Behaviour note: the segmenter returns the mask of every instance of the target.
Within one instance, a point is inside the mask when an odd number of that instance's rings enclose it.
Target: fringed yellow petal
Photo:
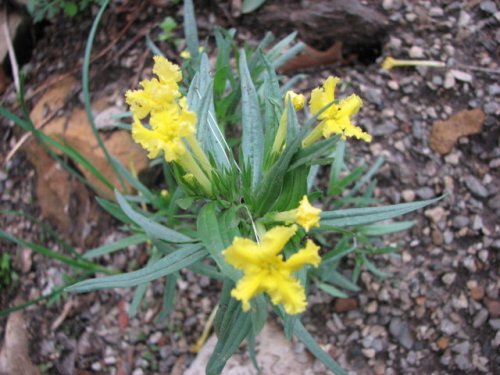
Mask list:
[[[232,297],[242,302],[242,307],[244,311],[248,311],[250,308],[250,300],[258,294],[263,291],[262,287],[262,283],[266,276],[265,272],[258,272],[254,273],[248,273],[238,281],[236,286],[231,292]]]
[[[264,282],[265,289],[271,298],[272,304],[282,304],[286,312],[292,315],[304,312],[307,305],[306,297],[304,288],[297,279],[288,274],[276,272],[274,273],[272,278],[266,278]]]
[[[314,207],[309,203],[307,195],[304,195],[297,210],[296,218],[296,222],[304,228],[308,232],[312,226],[313,227],[319,226],[320,217],[321,209]]]
[[[312,91],[310,101],[310,109],[311,113],[316,114],[335,99],[335,91],[336,85],[341,80],[337,77],[329,76],[322,86],[317,88]],[[331,107],[321,113],[320,118],[324,117],[326,112],[330,111]]]
[[[235,237],[233,241],[232,245],[225,249],[222,253],[227,263],[231,264],[231,265],[237,269],[250,271],[254,265],[259,265],[259,255],[258,257],[259,248],[257,244],[253,241],[249,239],[239,237]]]
[[[305,265],[308,264],[312,265],[316,267],[321,263],[321,259],[318,253],[320,248],[311,240],[308,240],[305,247],[295,254],[290,257],[285,263],[286,269],[292,272],[297,271]]]
[[[157,75],[161,83],[174,83],[178,82],[182,80],[182,74],[180,69],[178,65],[172,63],[164,57],[156,55],[158,56],[154,56],[154,61],[155,63],[153,69],[153,73]]]
[[[141,123],[138,118],[134,118],[132,125],[132,136],[135,142],[141,145],[148,153],[148,158],[155,158],[163,149],[163,145],[161,140],[156,136],[155,132],[145,128]]]
[[[284,247],[291,237],[296,233],[297,227],[294,225],[289,227],[279,226],[273,228],[264,234],[261,241],[261,245],[258,253],[260,258],[263,259],[274,256],[280,253]]]

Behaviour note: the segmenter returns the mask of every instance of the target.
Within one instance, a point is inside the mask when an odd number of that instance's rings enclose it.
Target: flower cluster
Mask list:
[[[187,172],[185,180],[189,183],[199,183],[207,194],[211,194],[211,184],[209,180],[211,166],[207,158],[195,136],[197,118],[194,112],[189,111],[186,98],[181,95],[178,84],[182,79],[182,74],[179,67],[160,56],[154,56],[154,63],[153,72],[158,78],[141,81],[142,90],[129,90],[126,94],[126,100],[130,107],[133,115],[132,134],[134,140],[147,150],[149,158],[156,158],[162,151],[166,162],[176,162]],[[142,121],[149,116],[149,127],[145,127]]]
[[[292,274],[306,265],[318,266],[321,261],[318,251],[319,247],[311,240],[307,240],[304,248],[297,251],[287,259],[281,254],[290,239],[297,233],[300,225],[307,232],[320,225],[320,209],[312,206],[305,194],[296,209],[280,212],[269,213],[262,219],[267,223],[272,222],[281,223],[267,231],[262,223],[258,223],[255,235],[257,242],[241,237],[235,237],[231,245],[222,252],[226,262],[239,270],[243,271],[243,275],[232,292],[232,296],[241,302],[245,311],[250,310],[250,301],[257,295],[264,292],[270,296],[272,303],[282,305],[288,314],[296,314],[304,311],[307,303],[304,287]],[[208,196],[212,196],[212,167],[196,138],[197,115],[189,110],[185,98],[180,94],[178,83],[183,78],[178,66],[161,57],[156,56],[153,72],[158,77],[141,82],[142,90],[127,91],[126,98],[133,114],[132,134],[135,141],[142,145],[148,152],[151,159],[162,153],[167,162],[174,162],[184,169],[183,182],[191,186],[200,185]],[[339,134],[342,138],[353,137],[370,142],[371,136],[352,124],[350,118],[357,113],[362,104],[361,98],[354,94],[340,100],[335,100],[335,89],[339,79],[334,77],[328,77],[323,86],[312,90],[309,104],[311,113],[315,115],[320,122],[316,128],[302,140],[302,148],[307,147],[322,137],[328,138],[333,134]],[[284,104],[271,152],[272,157],[277,160],[286,146],[286,141],[290,111],[302,110],[306,100],[303,95],[288,91],[284,97]],[[149,126],[142,123],[147,119]]]

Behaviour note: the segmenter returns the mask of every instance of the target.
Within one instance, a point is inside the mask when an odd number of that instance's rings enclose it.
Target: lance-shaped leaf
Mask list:
[[[194,244],[182,247],[151,265],[135,271],[113,276],[96,278],[83,281],[67,287],[64,291],[80,293],[103,289],[116,288],[123,288],[136,286],[170,274],[195,263],[199,261],[208,255],[206,250],[201,244]]]
[[[263,127],[258,98],[248,67],[244,50],[243,49],[240,53],[239,67],[241,78],[241,86],[242,96],[241,100],[242,108],[242,145],[243,162],[246,170],[250,169],[251,173],[251,179],[250,179],[252,190],[256,187],[261,178],[263,165],[264,139]]]

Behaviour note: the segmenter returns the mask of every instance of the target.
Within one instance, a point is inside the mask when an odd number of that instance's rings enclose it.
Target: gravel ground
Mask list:
[[[309,76],[303,87],[306,92],[330,74],[341,76],[349,83],[346,94],[354,90],[366,100],[357,121],[375,137],[370,145],[355,143],[350,147],[353,163],[363,159],[368,163],[382,154],[387,161],[379,173],[377,196],[387,203],[397,203],[433,197],[447,191],[450,195],[437,205],[411,216],[418,223],[411,231],[386,239],[401,246],[399,256],[381,256],[375,260],[382,270],[393,275],[381,281],[365,271],[361,275],[362,292],[347,299],[333,299],[318,291],[312,291],[310,309],[303,319],[306,325],[333,357],[354,374],[413,374],[500,373],[500,307],[498,269],[500,193],[499,99],[498,66],[500,8],[492,1],[420,1],[384,0],[376,5],[390,20],[390,36],[382,52],[397,58],[413,58],[445,61],[456,70],[431,68],[405,68],[382,71],[379,64],[336,66],[306,72]],[[216,302],[219,285],[185,271],[178,283],[178,298],[173,315],[165,322],[155,325],[154,318],[160,307],[162,283],[158,282],[148,289],[142,309],[136,317],[128,319],[126,312],[133,293],[129,290],[107,291],[69,298],[56,304],[31,308],[25,313],[30,322],[32,359],[56,374],[120,373],[127,374],[181,373],[194,357],[190,350]],[[0,174],[1,208],[23,209],[37,215],[33,188],[34,172],[20,152]],[[447,119],[455,113],[477,107],[486,115],[480,134],[460,138],[448,155],[440,155],[430,148],[430,133],[434,122]],[[61,280],[60,266],[39,256],[27,254],[31,261],[14,264],[23,282],[0,297],[0,304],[4,306],[17,295],[32,297]],[[5,216],[1,220],[3,229],[28,239],[41,240],[41,233],[26,221]],[[124,270],[130,260],[144,257],[145,248],[137,247],[104,261]],[[141,55],[139,46],[124,58],[111,64],[114,69],[130,73]],[[0,144],[3,157],[17,139],[6,123],[1,128],[7,130]],[[116,227],[103,230],[100,241],[112,240],[122,235]],[[163,15],[149,8],[144,17],[156,25]],[[46,45],[50,45],[50,38],[61,38],[62,28],[53,27]],[[38,48],[35,52],[34,69],[45,58]],[[63,71],[65,56],[61,55],[57,66]],[[469,67],[492,69],[497,73],[473,70]],[[64,317],[56,329],[50,328],[60,316]],[[7,250],[13,253],[17,250],[11,245]],[[0,327],[2,336],[4,319]]]

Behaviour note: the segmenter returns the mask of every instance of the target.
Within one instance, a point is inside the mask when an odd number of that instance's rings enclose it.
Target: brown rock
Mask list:
[[[473,288],[470,290],[470,294],[471,298],[477,301],[481,300],[484,298],[485,292],[484,287],[480,286]]]
[[[450,340],[449,337],[445,336],[443,336],[439,338],[436,344],[440,350],[444,350],[447,348],[448,348]]]
[[[494,317],[496,317],[500,316],[500,301],[496,300],[485,299],[484,301],[490,315]]]
[[[358,302],[356,298],[336,298],[334,308],[336,312],[345,312],[353,310],[357,308],[358,306]]]
[[[472,110],[466,110],[456,113],[448,119],[443,121],[435,121],[432,127],[430,137],[430,147],[436,152],[442,155],[448,154],[451,150],[459,138],[465,136],[479,133],[481,131],[485,118],[484,112],[481,109],[477,108]]]

